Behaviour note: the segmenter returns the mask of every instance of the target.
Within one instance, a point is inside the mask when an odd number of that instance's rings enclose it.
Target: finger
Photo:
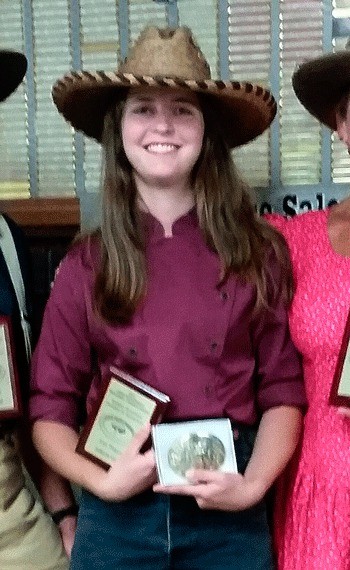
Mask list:
[[[156,464],[154,456],[154,454],[149,450],[143,454],[139,454],[137,458],[136,459],[137,463],[142,469],[145,473],[148,472],[152,472],[153,475],[154,473],[155,481],[157,481],[157,475]]]
[[[212,508],[206,499],[201,498],[197,498],[196,501],[200,509],[206,510],[204,509]]]
[[[192,469],[185,473],[186,478],[189,482],[193,484],[204,483],[217,483],[223,479],[223,474],[217,471],[204,469]]]
[[[339,414],[347,417],[350,417],[350,409],[348,408],[343,407],[339,407],[337,411],[338,411]]]
[[[200,491],[201,485],[178,485],[166,486],[159,484],[153,485],[153,491],[156,492],[166,494],[173,494],[185,496],[190,496],[197,497],[202,492]]]
[[[150,449],[143,453],[143,457],[147,462],[148,463],[155,466],[156,464],[154,450],[152,449]]]

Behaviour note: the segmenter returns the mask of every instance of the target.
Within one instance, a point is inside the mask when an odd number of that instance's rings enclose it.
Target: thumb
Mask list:
[[[185,475],[187,480],[192,484],[207,483],[215,482],[219,479],[217,470],[199,469],[192,469],[187,471]]]
[[[147,423],[136,433],[130,443],[129,447],[129,451],[136,453],[139,453],[142,447],[147,440],[150,435],[151,427],[149,423]]]

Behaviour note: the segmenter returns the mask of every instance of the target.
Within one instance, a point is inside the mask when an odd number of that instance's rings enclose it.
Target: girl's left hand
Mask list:
[[[165,486],[158,484],[154,485],[153,490],[160,493],[193,496],[201,509],[211,509],[227,511],[237,511],[244,510],[258,503],[264,496],[266,489],[256,481],[248,481],[242,474],[225,473],[218,471],[214,471],[199,469],[186,472],[186,477],[189,481],[188,485],[181,485]]]
[[[77,523],[77,516],[67,516],[60,522],[58,526],[62,541],[64,549],[69,559],[70,559],[74,541]]]

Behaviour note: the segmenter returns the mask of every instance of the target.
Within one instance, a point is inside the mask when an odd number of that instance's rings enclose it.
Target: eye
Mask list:
[[[175,114],[178,115],[191,115],[194,113],[193,109],[189,106],[179,106],[175,108]]]
[[[147,115],[151,115],[153,111],[151,106],[149,105],[141,104],[143,105],[138,105],[133,108],[132,111],[134,114]]]

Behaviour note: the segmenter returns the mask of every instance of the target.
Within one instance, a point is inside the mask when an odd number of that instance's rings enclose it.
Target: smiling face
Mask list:
[[[122,119],[122,139],[125,153],[133,169],[136,183],[140,181],[149,186],[161,186],[168,187],[182,185],[188,185],[191,172],[201,152],[204,130],[204,122],[203,117],[196,94],[190,91],[179,89],[146,88],[131,91],[126,101]]]

